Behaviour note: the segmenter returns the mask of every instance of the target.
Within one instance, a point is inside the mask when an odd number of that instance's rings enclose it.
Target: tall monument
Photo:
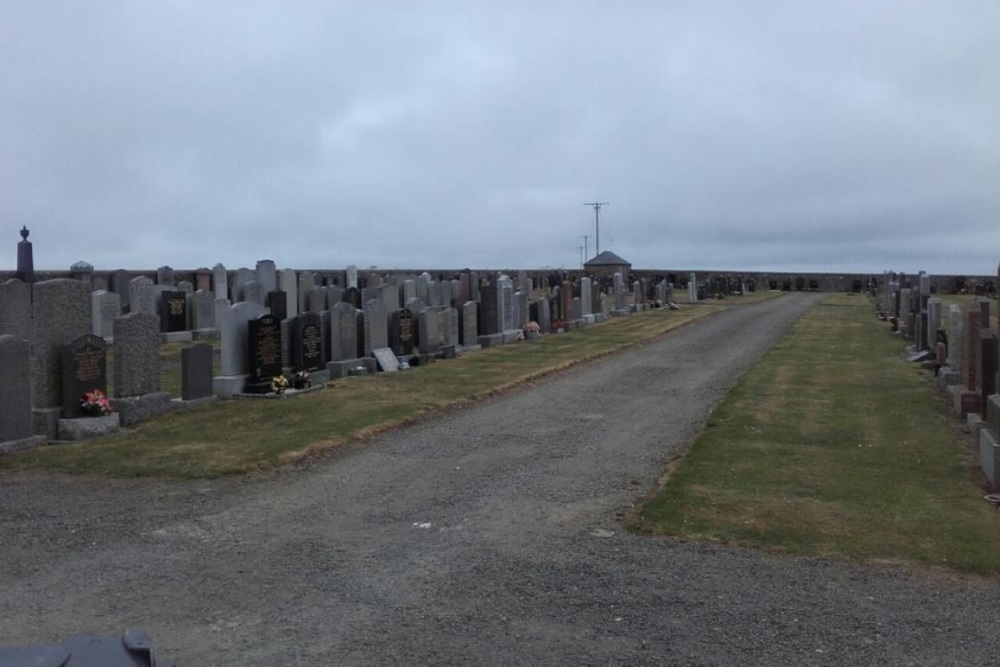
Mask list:
[[[26,283],[31,284],[35,282],[35,278],[33,266],[33,258],[32,243],[27,240],[30,231],[24,225],[20,231],[22,239],[18,244],[17,253],[17,264],[16,277]]]

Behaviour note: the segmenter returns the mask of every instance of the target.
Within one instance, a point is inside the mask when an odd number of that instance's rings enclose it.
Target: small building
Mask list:
[[[614,253],[610,251],[604,251],[588,261],[584,263],[585,274],[597,277],[612,279],[615,273],[621,273],[624,280],[628,282],[632,265],[627,261]]]

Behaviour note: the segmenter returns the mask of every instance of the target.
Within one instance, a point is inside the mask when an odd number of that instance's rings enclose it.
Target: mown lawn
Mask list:
[[[726,401],[713,412],[705,428],[659,492],[633,514],[629,524],[635,531],[699,538],[801,554],[925,564],[978,572],[1000,573],[1000,513],[984,501],[974,443],[947,410],[945,401],[923,371],[903,359],[904,344],[874,317],[873,305],[861,295],[832,295],[799,321],[791,332],[740,380]]]

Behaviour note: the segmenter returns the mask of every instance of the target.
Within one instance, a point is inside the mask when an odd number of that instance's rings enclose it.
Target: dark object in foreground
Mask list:
[[[152,655],[150,637],[142,630],[125,630],[121,636],[86,636],[74,637],[59,645],[45,645],[8,647],[0,646],[0,667],[173,667],[173,662],[156,661]]]

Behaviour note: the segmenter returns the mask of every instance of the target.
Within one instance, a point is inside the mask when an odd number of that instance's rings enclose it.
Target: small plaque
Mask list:
[[[373,354],[380,368],[385,372],[394,372],[400,369],[399,362],[393,351],[389,348],[379,348],[373,350]]]

